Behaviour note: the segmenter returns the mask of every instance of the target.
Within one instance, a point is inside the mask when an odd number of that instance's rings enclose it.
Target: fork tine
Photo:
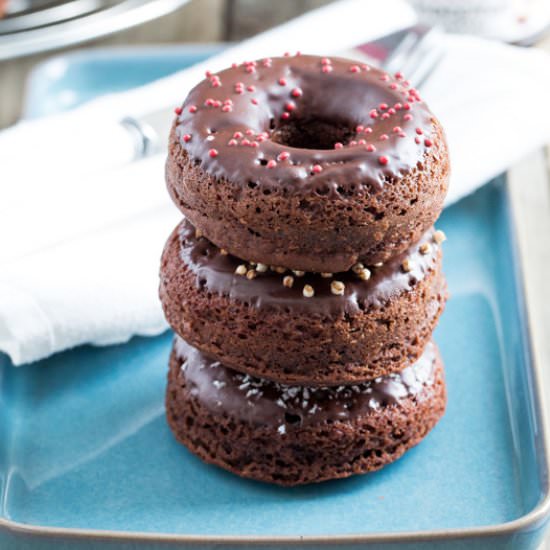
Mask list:
[[[410,49],[408,55],[402,60],[402,64],[399,68],[416,87],[427,78],[441,59],[443,55],[442,40],[442,33],[439,28],[433,27],[428,29],[420,38],[412,49]]]
[[[404,36],[402,40],[392,53],[383,64],[383,68],[389,73],[394,73],[401,69],[401,67],[415,47],[421,37],[420,35],[413,31],[410,31]]]

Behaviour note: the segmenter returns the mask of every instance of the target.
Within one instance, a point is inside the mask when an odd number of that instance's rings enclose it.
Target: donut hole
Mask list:
[[[343,122],[339,122],[329,121],[317,118],[309,118],[305,119],[295,119],[287,122],[283,122],[273,130],[271,138],[274,142],[294,148],[324,150],[334,149],[334,145],[339,142],[345,145],[353,138],[353,132],[349,125]]]
[[[294,414],[289,412],[285,412],[285,422],[292,425],[301,423],[302,419],[300,415]]]

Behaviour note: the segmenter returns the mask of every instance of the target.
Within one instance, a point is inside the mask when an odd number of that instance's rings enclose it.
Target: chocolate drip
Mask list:
[[[328,388],[310,388],[302,386],[289,386],[251,377],[232,370],[209,358],[177,336],[174,349],[185,373],[187,391],[213,412],[220,414],[226,413],[250,424],[278,427],[281,433],[294,427],[316,424],[327,421],[346,420],[373,412],[389,406],[398,406],[401,400],[419,395],[425,387],[430,386],[434,379],[437,349],[433,343],[429,343],[419,360],[399,373],[381,377],[366,383]]]

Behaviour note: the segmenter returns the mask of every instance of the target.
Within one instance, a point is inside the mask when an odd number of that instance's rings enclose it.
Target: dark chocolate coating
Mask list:
[[[225,255],[204,237],[196,239],[194,227],[185,220],[169,239],[163,254],[161,272],[160,295],[167,319],[176,332],[199,349],[237,370],[280,382],[319,385],[334,385],[359,382],[397,371],[420,355],[428,341],[446,301],[446,284],[440,267],[441,251],[430,230],[411,248],[379,267],[371,267],[372,277],[366,282],[353,272],[339,273],[328,279],[314,273],[299,277],[288,271],[283,274],[269,270],[259,273],[251,280],[235,273],[241,261],[230,255]],[[331,283],[336,280],[345,284],[344,295],[335,295],[331,290]],[[315,295],[309,299],[302,295],[305,283],[314,287]],[[283,286],[283,278],[289,275],[295,279],[292,288]],[[409,272],[403,269],[404,261],[409,262]],[[419,249],[428,244],[424,254]]]
[[[446,400],[441,361],[434,345],[429,343],[421,358],[400,373],[377,379],[365,384],[328,388],[311,388],[299,386],[287,386],[265,381],[235,372],[210,359],[177,337],[170,362],[169,382],[167,392],[167,417],[175,437],[203,459],[246,477],[287,485],[321,481],[374,470],[397,459],[409,448],[418,443],[435,424],[443,413]]]
[[[373,68],[365,69],[351,61],[333,58],[330,64],[331,72],[325,74],[323,60],[313,55],[273,59],[267,64],[258,61],[252,72],[247,72],[248,64],[220,72],[217,85],[207,78],[191,91],[175,124],[170,141],[170,152],[167,164],[167,183],[174,200],[191,221],[214,243],[241,258],[264,263],[309,271],[344,271],[357,261],[375,263],[405,249],[430,226],[439,214],[447,187],[448,165],[445,141],[438,123],[416,92],[397,79]],[[243,83],[243,93],[235,92],[237,83]],[[344,147],[333,148],[338,140]],[[235,132],[240,132],[243,137],[234,138]],[[359,67],[359,72],[352,72],[351,67]]]

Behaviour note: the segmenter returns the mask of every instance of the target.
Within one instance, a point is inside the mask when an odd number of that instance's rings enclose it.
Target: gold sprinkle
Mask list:
[[[369,269],[365,268],[364,268],[357,272],[357,274],[361,280],[366,281],[370,279],[371,277],[371,272]]]
[[[256,271],[262,273],[266,272],[268,270],[268,266],[266,264],[258,263],[256,267]]]
[[[294,275],[297,277],[302,277],[306,274],[305,273],[304,271],[297,270],[293,270]],[[307,284],[306,286],[308,286]]]
[[[365,268],[363,264],[361,262],[357,262],[352,268],[352,270],[356,273],[358,273]]]
[[[288,270],[284,267],[278,266],[274,269],[277,273],[282,274],[284,273]]]
[[[242,264],[235,269],[235,274],[244,276],[247,272],[247,268],[246,265]]]
[[[249,262],[252,267],[255,267],[257,265],[256,262],[251,262],[253,261]]]
[[[195,229],[195,237],[198,239],[202,237],[203,237],[203,232],[199,229]]]
[[[310,285],[306,284],[303,288],[303,296],[307,298],[313,297],[315,293],[313,287]]]
[[[254,269],[250,269],[246,274],[247,279],[249,279],[250,280],[255,278],[257,273],[256,272]]]
[[[405,261],[404,259],[401,265],[404,272],[409,272],[411,271],[413,267],[411,262],[409,259],[405,259]]]
[[[375,267],[381,267],[383,266],[383,262],[377,262],[379,263],[375,263],[374,266]]]
[[[221,250],[220,248],[220,253],[225,256],[229,255],[228,254],[228,251],[227,250],[222,248]]]
[[[426,242],[427,243],[422,243],[419,248],[420,253],[424,255],[429,254],[431,250],[431,248],[430,244]]]
[[[290,288],[293,286],[294,282],[294,278],[291,276],[285,276],[283,279],[283,285],[288,288]]]
[[[336,281],[331,281],[331,292],[336,295],[343,295],[345,290],[345,285],[343,282],[334,280]]]
[[[447,237],[446,237],[445,233],[441,230],[437,230],[434,234],[434,241],[439,245],[445,241]]]
[[[334,275],[332,273],[324,272],[322,274],[321,272],[321,277],[324,278],[330,278]]]

